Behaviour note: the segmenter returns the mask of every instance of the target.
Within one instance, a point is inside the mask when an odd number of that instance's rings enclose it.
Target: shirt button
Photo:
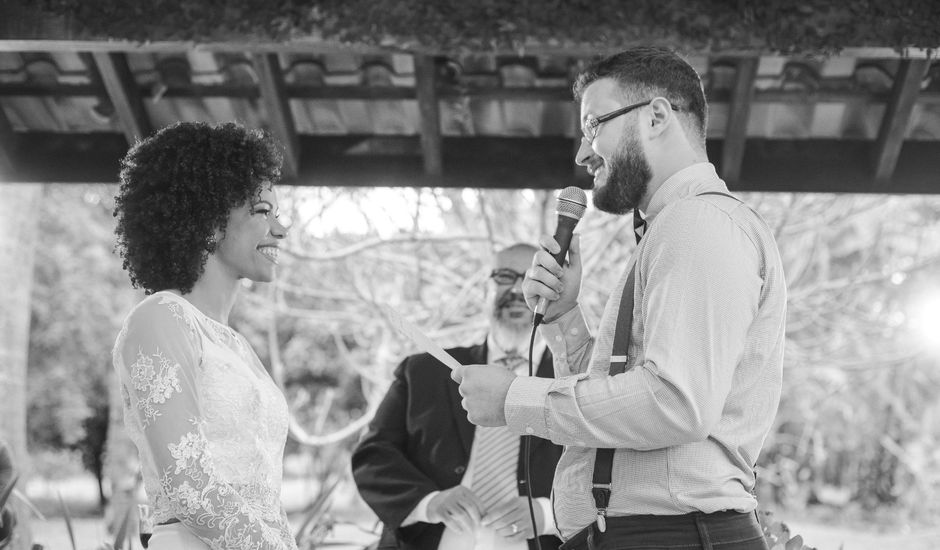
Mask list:
[[[454,473],[458,475],[462,474],[466,471],[466,467],[462,465],[458,466],[454,468]]]
[[[532,427],[528,426],[527,426],[525,430],[527,434],[532,434],[534,433],[534,429]]]
[[[570,332],[572,335],[576,335],[579,333],[579,329],[577,328],[572,328],[570,331]]]
[[[556,335],[555,338],[556,341],[561,342],[563,338],[562,339],[562,335]]]

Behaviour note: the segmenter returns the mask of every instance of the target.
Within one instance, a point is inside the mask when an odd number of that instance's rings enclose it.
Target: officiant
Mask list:
[[[543,550],[555,549],[561,544],[556,534],[549,496],[556,464],[563,448],[546,440],[534,437],[529,448],[535,525],[534,531],[527,500],[524,470],[524,440],[502,428],[475,427],[468,421],[456,384],[451,380],[449,369],[427,353],[408,356],[398,366],[386,396],[352,456],[353,475],[361,495],[385,525],[378,547],[414,550],[535,549],[534,535],[538,534]],[[521,377],[528,374],[527,358],[532,315],[523,298],[520,286],[537,248],[520,242],[497,252],[488,288],[492,297],[489,316],[489,331],[483,343],[446,350],[462,364],[501,364]],[[543,341],[537,340],[533,352],[537,377],[553,377],[552,357]]]

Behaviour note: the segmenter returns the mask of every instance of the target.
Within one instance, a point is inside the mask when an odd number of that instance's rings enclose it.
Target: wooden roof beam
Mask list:
[[[900,63],[895,78],[890,97],[888,101],[875,144],[874,158],[874,180],[881,184],[890,182],[894,174],[911,117],[920,89],[921,82],[929,66],[929,61],[925,59],[902,59]]]
[[[128,144],[132,145],[151,134],[153,129],[142,100],[141,94],[128,64],[126,54],[122,53],[112,53],[99,51],[89,54],[93,60],[89,65],[93,72],[96,70],[115,110],[118,119]]]
[[[288,99],[307,100],[336,100],[395,101],[416,99],[415,88],[402,86],[320,85],[291,84],[284,86]],[[439,99],[468,97],[477,100],[537,101],[572,103],[570,86],[498,88],[477,85],[459,86],[437,83],[437,94]],[[809,105],[824,103],[843,103],[864,101],[874,105],[887,104],[891,92],[878,92],[855,89],[820,89],[809,95],[804,91],[779,89],[754,90],[752,104],[787,103]],[[100,95],[105,91],[102,85],[89,83],[3,82],[0,86],[0,97],[83,97]],[[255,85],[221,83],[217,84],[193,83],[185,86],[174,86],[160,93],[162,98],[212,98],[257,99],[261,96]],[[731,91],[722,89],[707,93],[706,98],[710,105],[730,103]],[[927,105],[940,105],[940,91],[926,91],[919,94],[917,103]],[[155,92],[148,88],[139,90],[144,101],[153,97]]]
[[[298,137],[285,90],[284,76],[276,53],[259,53],[252,56],[253,62],[258,74],[262,100],[267,112],[269,129],[280,142],[284,148],[284,161],[282,169],[284,177],[288,179],[295,178],[299,172],[301,155]]]
[[[440,116],[435,63],[433,57],[425,55],[414,55],[414,64],[416,91],[420,116],[420,134],[424,173],[430,176],[440,176],[443,172],[442,137],[440,127]]]
[[[315,137],[304,135],[299,139],[305,161],[297,178],[283,183],[304,186],[349,186],[550,189],[559,189],[573,184],[589,188],[592,180],[584,170],[574,178],[571,172],[571,138],[543,138],[443,137],[443,175],[434,177],[423,170],[420,139],[416,136],[387,136],[351,135]],[[731,188],[736,191],[856,193],[922,193],[940,195],[935,176],[940,172],[940,142],[912,140],[904,146],[892,181],[888,185],[875,182],[869,166],[872,141],[867,139],[779,140],[748,139],[739,183]],[[117,181],[119,163],[127,148],[124,137],[118,133],[61,134],[46,132],[17,132],[15,168],[0,181],[54,183],[96,183]],[[387,143],[367,148],[374,151],[399,151],[394,154],[382,153],[353,154],[350,147],[364,139]],[[723,141],[718,139],[707,142],[709,158],[722,158]]]
[[[720,167],[722,177],[729,186],[735,185],[740,179],[747,135],[747,130],[751,106],[754,94],[754,83],[756,76],[759,59],[755,56],[738,59],[734,88],[730,99],[729,112],[725,135]]]

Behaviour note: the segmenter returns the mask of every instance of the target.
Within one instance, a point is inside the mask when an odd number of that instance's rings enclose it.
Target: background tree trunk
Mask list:
[[[38,184],[5,184],[0,202],[0,305],[0,385],[3,397],[0,401],[0,436],[8,441],[14,453],[15,466],[21,475],[20,487],[25,480],[28,469],[26,431],[26,379],[31,311],[31,295],[35,247],[37,233],[39,205],[43,187]],[[18,536],[14,538],[12,549],[16,550],[29,548],[27,514],[18,513]]]

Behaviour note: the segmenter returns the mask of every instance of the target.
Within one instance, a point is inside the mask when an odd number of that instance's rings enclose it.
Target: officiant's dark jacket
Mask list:
[[[434,490],[444,490],[459,484],[467,468],[475,428],[469,421],[461,403],[458,386],[450,377],[450,370],[428,353],[407,357],[396,369],[393,381],[366,433],[352,455],[352,472],[361,496],[385,525],[377,548],[395,548],[413,550],[437,550],[445,525],[419,522],[405,527],[399,525],[425,496]],[[563,448],[539,437],[532,437],[530,462],[533,497],[549,497],[555,468]],[[487,356],[486,345],[455,348],[447,350],[460,364],[484,364]],[[536,376],[549,378],[554,375],[550,353],[546,351],[537,369]],[[543,550],[556,549],[562,541],[552,536],[541,536]],[[526,494],[521,455],[516,478],[520,496]],[[530,540],[529,547],[534,550],[534,541]],[[525,447],[520,444],[520,456]]]

